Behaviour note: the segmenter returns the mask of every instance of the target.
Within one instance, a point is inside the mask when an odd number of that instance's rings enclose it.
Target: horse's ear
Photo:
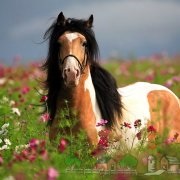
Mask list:
[[[58,15],[57,21],[57,25],[65,25],[65,20],[66,22],[65,17],[65,15],[64,17],[63,12],[59,12],[61,13]]]
[[[93,18],[94,20],[92,13],[89,18],[86,22],[86,27],[91,28],[93,25]]]

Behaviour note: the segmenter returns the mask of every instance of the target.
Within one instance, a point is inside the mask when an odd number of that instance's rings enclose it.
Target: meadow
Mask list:
[[[147,149],[143,146],[138,150],[141,151],[138,159],[134,157],[134,152],[129,152],[129,159],[132,161],[128,164],[122,155],[117,164],[123,169],[127,168],[136,174],[131,175],[122,173],[108,174],[101,172],[91,173],[95,166],[97,160],[90,149],[85,136],[84,132],[80,132],[76,139],[71,132],[71,128],[77,120],[68,120],[67,118],[69,111],[68,106],[60,115],[65,119],[60,124],[61,128],[70,128],[69,133],[63,132],[58,136],[57,141],[53,144],[49,142],[47,121],[49,120],[48,112],[43,112],[43,108],[42,104],[46,104],[47,97],[46,93],[43,89],[43,81],[45,74],[40,68],[42,62],[35,62],[30,64],[22,65],[18,63],[11,66],[0,64],[0,175],[1,179],[46,179],[50,180],[61,179],[123,179],[138,179],[140,175],[142,179],[146,178],[142,175],[147,172],[147,156],[143,156],[145,153],[167,155],[175,156],[180,159],[180,146],[174,141],[169,139],[165,142],[156,142],[158,145],[156,149]],[[180,98],[180,56],[171,57],[160,55],[154,55],[154,56],[142,59],[126,60],[113,60],[105,62],[102,61],[102,66],[112,73],[116,80],[119,87],[121,87],[139,81],[143,81],[161,84],[169,88]],[[169,174],[165,174],[166,177],[177,179],[179,175]],[[81,173],[72,170],[77,169],[82,170]],[[111,159],[108,155],[105,159]],[[162,174],[162,179],[165,177]]]

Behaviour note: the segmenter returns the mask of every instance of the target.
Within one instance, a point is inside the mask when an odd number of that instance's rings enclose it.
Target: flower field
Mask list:
[[[155,142],[157,149],[148,149],[144,146],[144,136],[150,133],[156,133],[156,127],[150,126],[147,128],[146,132],[138,131],[141,126],[141,120],[136,120],[133,124],[123,123],[121,129],[136,128],[137,132],[136,137],[140,142],[141,145],[138,150],[138,157],[135,151],[131,149],[127,152],[121,152],[121,157],[119,157],[118,166],[123,169],[127,168],[133,170],[135,170],[136,174],[130,175],[120,173],[108,174],[101,172],[93,173],[97,160],[96,155],[102,151],[107,151],[109,146],[108,131],[99,131],[100,140],[97,149],[91,150],[90,146],[87,142],[86,137],[82,130],[75,138],[72,133],[72,128],[78,120],[71,120],[67,119],[69,111],[68,107],[61,112],[60,116],[65,120],[59,124],[63,134],[59,135],[56,142],[50,143],[48,137],[48,128],[47,123],[50,119],[48,111],[43,113],[43,108],[42,104],[46,104],[47,97],[46,93],[43,89],[43,80],[46,74],[40,70],[40,63],[37,62],[26,65],[17,64],[13,66],[7,66],[0,63],[0,175],[1,179],[46,179],[50,180],[61,179],[97,179],[101,178],[106,179],[130,179],[128,178],[138,179],[140,174],[147,172],[147,153],[155,155],[155,154],[168,155],[177,157],[180,161],[180,146],[176,142],[178,132],[172,137],[170,137],[164,141]],[[155,55],[146,59],[141,59],[133,61],[128,60],[114,61],[113,60],[106,63],[102,62],[102,64],[116,79],[119,87],[124,86],[137,81],[145,81],[164,85],[171,89],[180,98],[180,56],[172,57],[159,56]],[[111,154],[99,159],[99,162],[111,160]],[[104,126],[108,120],[101,120],[96,126]],[[80,173],[74,169],[78,169],[85,170]],[[172,176],[176,179],[176,175],[168,175],[165,176]],[[62,130],[68,128],[68,132]],[[84,173],[88,171],[90,173]]]

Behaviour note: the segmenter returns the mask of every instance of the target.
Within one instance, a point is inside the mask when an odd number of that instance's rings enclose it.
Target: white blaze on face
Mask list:
[[[68,40],[72,43],[73,40],[77,38],[78,38],[78,34],[76,33],[68,33],[65,35]]]
[[[66,33],[65,36],[68,40],[71,44],[72,42],[72,41],[78,38],[78,33]],[[69,53],[71,54],[72,52],[71,48]]]
[[[84,36],[79,33],[75,32],[67,32],[63,35],[62,39],[60,37],[60,41],[62,40],[62,44],[64,42],[66,43],[64,47],[64,50],[67,52],[63,55],[66,56],[67,56],[63,63],[63,78],[65,78],[68,84],[68,81],[72,83],[74,81],[76,85],[78,85],[80,77],[80,73],[81,71],[80,66],[78,60],[74,57],[72,56],[76,56],[76,53],[73,51],[77,51],[79,50],[78,45],[79,41],[75,41],[79,38],[84,38]]]

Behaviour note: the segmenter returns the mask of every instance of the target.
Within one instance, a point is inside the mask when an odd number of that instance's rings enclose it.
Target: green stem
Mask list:
[[[140,144],[139,153],[140,153],[144,143],[147,137],[145,136],[147,136],[147,132],[145,131],[143,135],[143,136],[142,140]]]

